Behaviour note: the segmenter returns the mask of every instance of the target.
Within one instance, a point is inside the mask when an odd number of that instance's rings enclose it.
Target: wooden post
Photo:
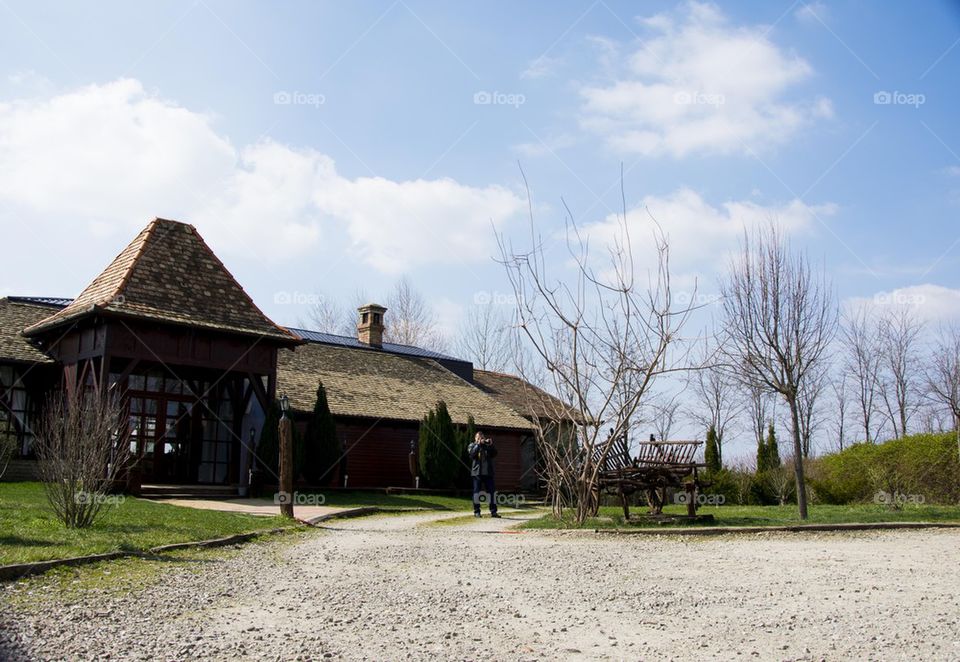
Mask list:
[[[279,423],[279,444],[280,456],[279,460],[280,476],[279,492],[281,496],[280,505],[281,516],[294,518],[293,463],[292,424],[285,411]]]
[[[695,517],[697,512],[697,499],[698,495],[697,490],[697,486],[695,482],[689,482],[684,485],[687,498],[687,513],[688,517]]]

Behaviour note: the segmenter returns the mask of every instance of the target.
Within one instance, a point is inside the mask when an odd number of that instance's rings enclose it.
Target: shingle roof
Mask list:
[[[0,302],[0,360],[36,363],[50,363],[54,361],[29,343],[27,339],[20,333],[22,329],[43,319],[50,314],[51,308],[47,305],[28,303],[4,297]]]
[[[530,418],[536,417],[551,420],[572,420],[577,417],[577,412],[557,398],[519,377],[503,373],[474,369],[474,380],[478,387],[500,402],[521,415]]]
[[[26,335],[32,335],[95,312],[122,315],[296,342],[299,338],[271,321],[255,304],[206,244],[193,226],[165,219],[154,219],[73,302],[46,319],[25,329]]]
[[[455,423],[463,424],[471,414],[478,426],[520,429],[531,429],[530,423],[508,407],[430,359],[314,343],[299,346],[295,352],[281,352],[278,361],[278,392],[286,392],[293,408],[304,411],[313,410],[318,380],[326,387],[331,412],[335,415],[413,421],[420,421],[441,399],[445,402]]]

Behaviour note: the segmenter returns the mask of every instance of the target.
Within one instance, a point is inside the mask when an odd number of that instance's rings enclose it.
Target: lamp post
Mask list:
[[[292,423],[288,416],[289,406],[289,400],[286,394],[281,394],[280,403],[282,413],[278,428],[280,458],[279,456],[280,481],[278,498],[281,515],[290,518],[294,518],[293,493],[293,472]]]

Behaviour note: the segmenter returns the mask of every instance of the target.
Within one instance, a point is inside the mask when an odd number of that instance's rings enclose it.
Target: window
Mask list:
[[[30,400],[26,389],[21,381],[21,376],[18,370],[11,366],[0,366],[0,435],[4,442],[12,442],[15,446],[18,455],[27,456],[32,452],[33,442],[33,436],[30,415]]]

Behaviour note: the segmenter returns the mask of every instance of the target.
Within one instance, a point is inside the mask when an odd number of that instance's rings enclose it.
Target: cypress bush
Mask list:
[[[766,443],[766,452],[767,456],[765,469],[773,469],[781,467],[781,462],[775,429],[772,421],[769,425]]]
[[[708,430],[706,437],[705,448],[705,458],[706,470],[711,473],[719,472],[722,468],[722,465],[717,440],[716,429],[712,424]]]
[[[420,474],[429,487],[440,489],[450,489],[455,487],[459,469],[462,465],[462,454],[459,444],[462,439],[452,421],[445,403],[440,400],[421,422],[419,432],[419,456]]]
[[[336,424],[330,411],[325,389],[322,382],[318,382],[316,401],[311,417],[307,424],[303,444],[305,451],[304,474],[309,482],[319,485],[328,485],[334,478],[341,451],[336,435]]]

